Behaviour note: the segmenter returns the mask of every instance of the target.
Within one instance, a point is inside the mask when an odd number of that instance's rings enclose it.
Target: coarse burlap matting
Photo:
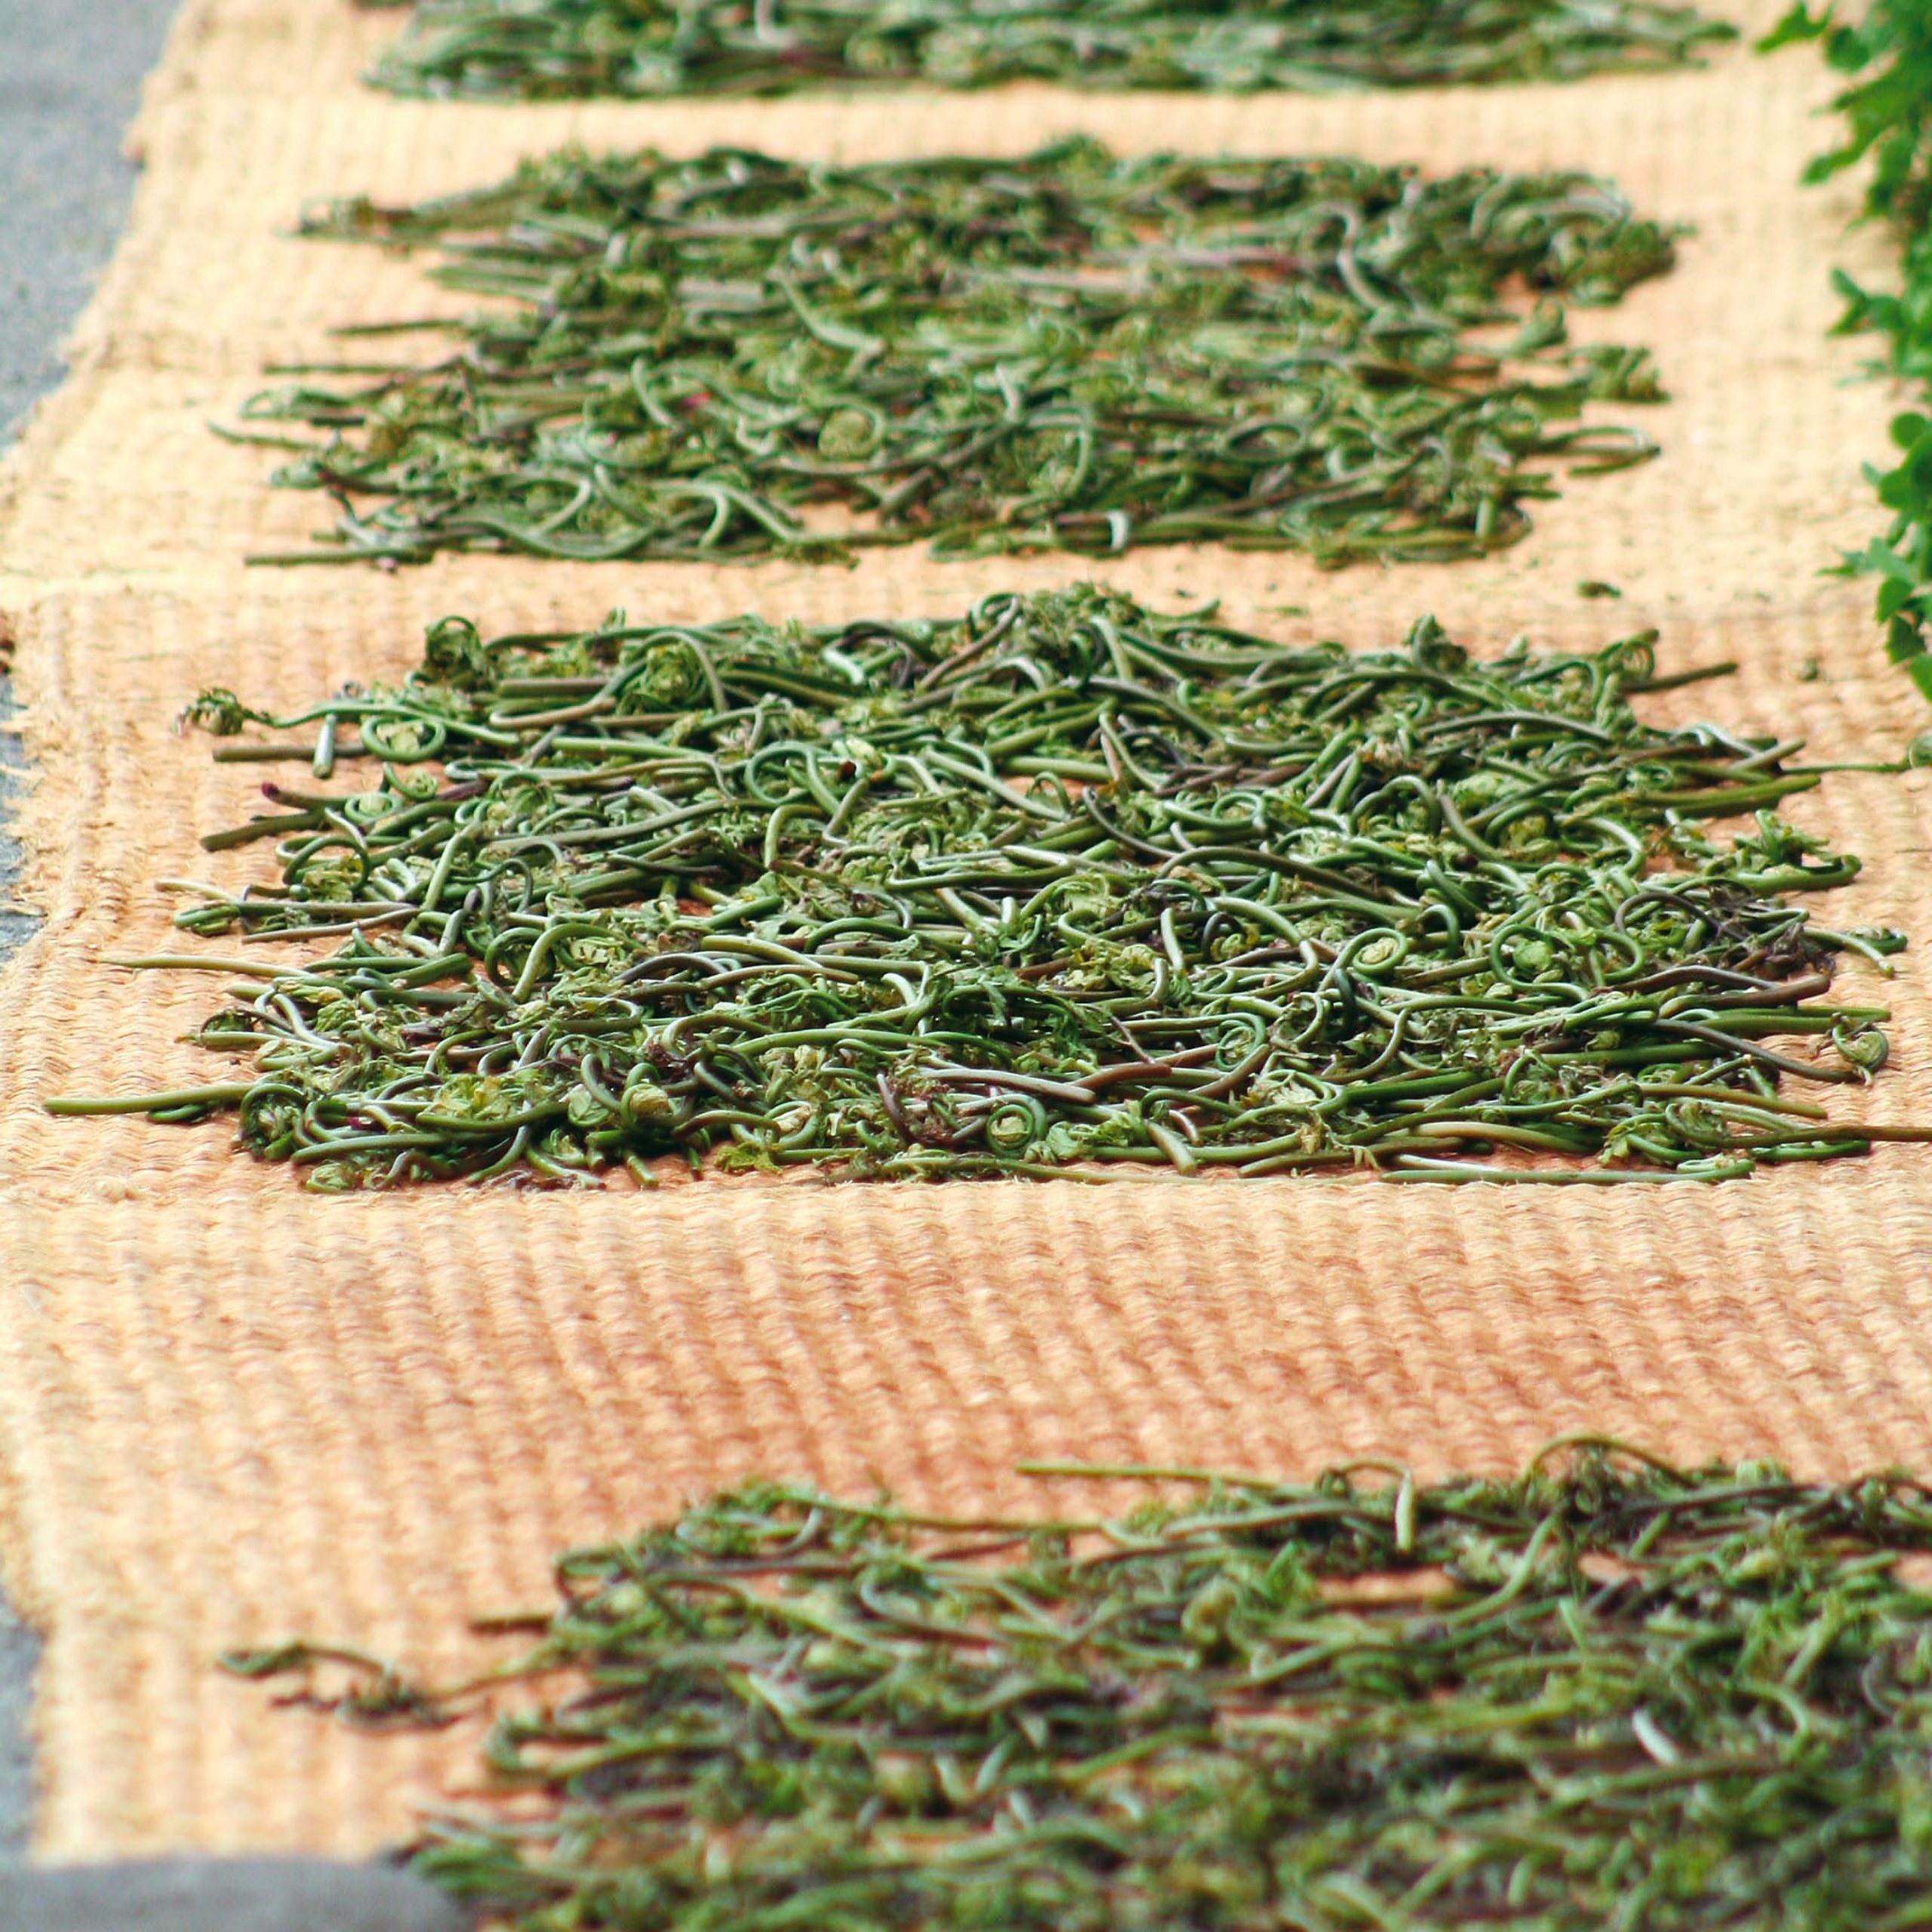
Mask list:
[[[243,554],[300,540],[327,504],[263,488],[269,456],[212,438],[275,359],[326,357],[330,325],[423,311],[420,269],[380,254],[288,238],[305,199],[349,190],[408,197],[483,181],[565,138],[691,149],[721,140],[854,158],[946,149],[1017,151],[1075,128],[1131,148],[1355,152],[1429,164],[1577,165],[1615,174],[1645,211],[1694,223],[1678,270],[1578,331],[1653,346],[1675,401],[1644,415],[1666,447],[1654,465],[1573,485],[1509,557],[1487,564],[1321,575],[1295,558],[1154,551],[1106,574],[1162,604],[1208,595],[1282,636],[1384,644],[1426,608],[1470,644],[1587,645],[1656,623],[1667,671],[1734,657],[1742,675],[1654,700],[1657,713],[1805,734],[1823,758],[1892,755],[1920,724],[1923,706],[1875,649],[1865,590],[1819,574],[1875,518],[1859,464],[1881,451],[1890,397],[1856,375],[1862,346],[1831,339],[1830,263],[1883,277],[1883,238],[1844,234],[1854,192],[1796,186],[1829,83],[1811,57],[1725,52],[1706,72],[1547,88],[1337,100],[1082,97],[1045,91],[669,106],[436,107],[366,93],[356,75],[394,20],[331,0],[192,0],[138,131],[149,168],[131,232],[76,343],[75,373],[0,475],[0,592],[34,765],[24,894],[47,924],[0,982],[0,1524],[8,1582],[48,1638],[39,1702],[42,1851],[75,1856],[166,1847],[360,1848],[395,1838],[470,1740],[360,1741],[213,1672],[217,1651],[303,1632],[373,1646],[432,1672],[464,1663],[463,1619],[543,1599],[548,1555],[753,1469],[964,1506],[1025,1504],[1023,1457],[1179,1460],[1303,1472],[1355,1454],[1505,1472],[1557,1431],[1598,1428],[1690,1458],[1772,1453],[1817,1474],[1932,1456],[1932,1151],[1907,1147],[1720,1189],[1421,1190],[1337,1180],[881,1188],[702,1184],[645,1195],[423,1191],[391,1198],[321,1199],[233,1152],[228,1130],[48,1121],[42,1096],[208,1079],[220,1063],[177,1043],[220,983],[126,976],[112,958],[182,945],[158,880],[251,876],[260,854],[202,855],[196,835],[245,815],[260,771],[217,767],[171,721],[205,682],[292,707],[346,677],[403,671],[431,618],[462,610],[491,628],[593,621],[613,605],[671,617],[956,611],[990,588],[1075,580],[1078,561],[937,565],[915,551],[869,555],[858,570],[585,567],[470,558],[411,571],[249,571]],[[1895,921],[1918,938],[1893,985],[1897,1060],[1861,1104],[1878,1118],[1932,1120],[1932,777],[1839,776],[1794,812],[1869,860],[1832,919]],[[1620,604],[1581,600],[1582,579],[1623,585]]]

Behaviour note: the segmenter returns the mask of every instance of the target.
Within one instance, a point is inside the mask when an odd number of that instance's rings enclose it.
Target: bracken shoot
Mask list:
[[[266,718],[219,691],[195,707],[211,729],[305,734],[224,755],[377,764],[361,789],[268,787],[272,811],[205,842],[213,850],[276,840],[278,882],[194,906],[178,922],[195,933],[334,943],[309,964],[165,959],[251,981],[198,1038],[255,1063],[239,1082],[125,1101],[63,1100],[57,1109],[191,1120],[233,1109],[247,1146],[333,1185],[512,1171],[563,1181],[675,1154],[696,1165],[900,1177],[1372,1166],[1396,1177],[1609,1182],[1746,1174],[1756,1162],[1826,1158],[1919,1131],[1833,1121],[1799,1090],[1865,1082],[1886,1059],[1883,1009],[1829,1001],[1835,959],[1848,947],[1878,964],[1900,937],[1820,928],[1788,896],[1846,883],[1859,867],[1800,835],[1771,808],[1817,777],[1782,763],[1795,746],[1641,723],[1629,700],[1660,685],[1646,637],[1586,655],[1471,658],[1425,619],[1398,650],[1291,648],[1202,616],[1158,617],[1104,589],[989,598],[961,622],[635,624],[486,643],[460,620],[441,623],[405,686],[343,691],[293,718]],[[1571,1161],[1486,1167],[1461,1157],[1498,1152]],[[1742,814],[1741,834],[1713,840],[1700,821]]]
[[[277,481],[335,495],[343,514],[325,547],[257,561],[420,561],[451,549],[583,559],[839,557],[861,546],[927,540],[942,555],[1200,542],[1306,551],[1323,563],[1481,555],[1523,534],[1527,500],[1554,494],[1553,472],[1611,469],[1654,453],[1636,429],[1585,420],[1590,405],[1657,401],[1658,380],[1639,349],[1567,346],[1564,303],[1609,304],[1672,262],[1672,235],[1591,177],[1468,171],[1438,179],[1358,162],[1121,158],[1081,140],[1022,158],[808,165],[731,150],[692,160],[568,154],[528,165],[501,186],[408,209],[337,204],[306,224],[311,235],[437,248],[436,281],[499,302],[466,321],[425,325],[460,338],[441,360],[309,365],[247,406],[255,436],[303,451]],[[388,322],[343,331],[370,352],[414,326]]]
[[[500,1715],[489,1736],[485,1796],[429,1829],[417,1869],[525,1932],[718,1932],[718,1928],[839,1927],[839,1932],[1328,1931],[1493,1925],[1533,1932],[1901,1932],[1932,1917],[1931,1498],[1897,1473],[1835,1486],[1795,1482],[1767,1464],[1681,1472],[1585,1446],[1566,1473],[1426,1485],[1344,1472],[1307,1486],[1204,1477],[1198,1499],[1107,1520],[955,1522],[770,1484],[740,1487],[633,1540],[561,1558],[559,1607],[528,1659],[488,1685],[548,1680],[549,1702]],[[472,1702],[470,1694],[425,1692],[374,1665],[340,1709],[368,1725],[435,1722]],[[302,1671],[325,1654],[300,1646],[231,1662],[261,1677]]]
[[[1732,30],[1688,8],[1631,0],[423,0],[402,39],[377,65],[377,82],[405,94],[499,97],[771,94],[817,88],[916,83],[957,88],[1029,80],[1086,88],[1338,91],[1374,87],[1573,79],[1599,71],[1684,66]]]

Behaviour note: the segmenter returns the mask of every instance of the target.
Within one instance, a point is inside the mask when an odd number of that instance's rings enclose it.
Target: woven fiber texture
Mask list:
[[[638,106],[444,107],[374,96],[355,77],[393,21],[328,0],[195,0],[137,131],[149,165],[131,232],[75,343],[75,374],[0,474],[0,597],[38,778],[20,814],[42,933],[0,980],[0,1543],[9,1584],[45,1631],[40,1849],[64,1856],[191,1847],[359,1850],[408,1835],[413,1802],[460,1771],[472,1739],[362,1741],[214,1672],[216,1652],[302,1632],[372,1647],[438,1674],[490,1656],[463,1620],[543,1598],[549,1556],[755,1469],[963,1509],[1038,1499],[1012,1466],[1027,1456],[1220,1463],[1300,1475],[1357,1454],[1504,1472],[1560,1430],[1614,1430],[1683,1457],[1774,1454],[1812,1474],[1932,1459],[1932,1152],[1908,1147],[1716,1189],[1419,1190],[1347,1180],[869,1188],[746,1182],[571,1197],[460,1189],[338,1201],[235,1154],[226,1128],[48,1121],[41,1097],[207,1080],[222,1063],[174,1039],[210,1008],[219,980],[126,975],[115,957],[185,949],[160,880],[259,877],[260,854],[202,854],[196,835],[244,817],[261,771],[216,765],[172,719],[205,683],[290,708],[348,677],[400,674],[431,619],[461,611],[491,629],[591,623],[614,605],[666,619],[955,613],[991,589],[1071,583],[1091,573],[1075,559],[941,565],[909,549],[843,569],[581,567],[462,557],[415,571],[250,571],[244,553],[299,543],[328,506],[263,488],[270,455],[213,438],[276,359],[327,358],[331,325],[452,309],[406,260],[288,238],[305,199],[349,192],[408,198],[485,181],[566,139],[691,150],[725,140],[803,155],[1022,150],[1075,128],[1131,149],[1353,153],[1427,165],[1577,165],[1614,174],[1643,211],[1694,224],[1678,269],[1576,332],[1651,346],[1675,401],[1638,414],[1666,454],[1641,469],[1571,484],[1522,546],[1494,563],[1321,574],[1296,557],[1171,551],[1134,555],[1106,576],[1161,605],[1218,595],[1232,617],[1288,638],[1386,645],[1425,609],[1471,645],[1587,646],[1654,623],[1666,672],[1734,657],[1739,677],[1643,701],[1652,715],[1807,736],[1822,758],[1893,756],[1921,721],[1918,702],[1875,648],[1864,592],[1818,574],[1873,518],[1860,462],[1881,451],[1891,400],[1831,326],[1830,263],[1882,278],[1883,238],[1843,235],[1853,194],[1796,186],[1830,82],[1811,59],[1725,52],[1703,73],[1484,93],[1321,100],[998,94]],[[1918,940],[1891,983],[1847,970],[1844,988],[1894,1006],[1895,1064],[1844,1112],[1932,1121],[1932,774],[1836,776],[1792,814],[1869,861],[1833,919],[1901,924]],[[1581,580],[1620,584],[1621,602],[1583,601]]]

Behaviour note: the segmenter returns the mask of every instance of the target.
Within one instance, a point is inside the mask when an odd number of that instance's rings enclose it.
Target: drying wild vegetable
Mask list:
[[[442,549],[507,549],[573,558],[815,557],[928,537],[942,554],[1198,541],[1306,549],[1323,561],[1479,555],[1522,534],[1524,500],[1552,493],[1550,468],[1611,469],[1653,453],[1638,432],[1579,421],[1586,403],[1656,400],[1657,380],[1641,350],[1565,347],[1563,301],[1604,304],[1671,263],[1672,238],[1590,177],[1467,172],[1438,180],[1361,163],[1121,159],[1080,140],[1016,161],[936,160],[844,168],[718,151],[701,158],[552,157],[495,188],[404,210],[343,203],[309,222],[310,234],[439,247],[441,283],[509,303],[469,319],[457,353],[425,365],[358,365],[361,380],[288,386],[254,399],[248,417],[321,432],[278,481],[334,492],[344,506],[334,549],[286,557],[420,560]]]
[[[335,1184],[522,1168],[561,1179],[671,1151],[748,1168],[826,1164],[860,1177],[1054,1174],[1070,1161],[1270,1171],[1369,1161],[1407,1177],[1512,1177],[1454,1157],[1496,1149],[1631,1158],[1647,1167],[1555,1170],[1560,1179],[1725,1178],[1766,1161],[1824,1158],[1916,1131],[1835,1124],[1781,1082],[1860,1084],[1884,1061],[1884,1011],[1825,1001],[1841,948],[1878,958],[1900,936],[1824,931],[1785,897],[1849,881],[1858,861],[1822,851],[1770,809],[1816,777],[1781,764],[1794,747],[1640,723],[1628,697],[1658,685],[1647,638],[1589,656],[1470,660],[1426,619],[1399,651],[1291,648],[1199,617],[1162,617],[1097,589],[986,600],[963,622],[610,626],[592,634],[482,640],[460,620],[435,629],[423,668],[403,688],[346,691],[293,718],[267,719],[214,691],[195,710],[216,731],[315,729],[318,771],[350,756],[382,761],[380,778],[348,792],[267,786],[276,810],[206,844],[278,839],[281,882],[184,912],[189,931],[340,941],[312,965],[162,960],[255,979],[199,1038],[257,1059],[240,1082],[134,1100],[56,1104],[183,1120],[237,1109],[244,1143]],[[1707,838],[1700,818],[1755,814],[1735,841]]]
[[[1750,1932],[1901,1932],[1932,1917],[1932,1598],[1914,1582],[1932,1551],[1932,1497],[1897,1473],[1835,1487],[1793,1482],[1768,1464],[1684,1472],[1584,1447],[1566,1475],[1369,1487],[1348,1472],[1304,1486],[1224,1478],[1189,1506],[1145,1507],[1118,1521],[937,1521],[884,1502],[852,1507],[792,1487],[749,1484],[629,1541],[561,1558],[558,1609],[511,1683],[559,1675],[552,1701],[500,1715],[488,1739],[491,1798],[429,1828],[417,1869],[528,1932],[708,1932],[721,1927],[1116,1930],[1518,1926],[1530,1932],[1749,1928]],[[272,1678],[324,1660],[365,1663],[363,1687],[338,1708],[367,1725],[433,1723],[469,1697],[420,1690],[369,1660],[296,1646],[229,1663]]]
[[[1866,216],[1890,225],[1900,241],[1903,285],[1897,294],[1868,291],[1840,271],[1834,278],[1848,306],[1838,327],[1842,333],[1875,331],[1888,339],[1884,373],[1917,386],[1932,409],[1932,11],[1922,0],[1874,0],[1857,27],[1839,23],[1832,8],[1815,16],[1801,2],[1761,45],[1767,51],[1797,41],[1820,39],[1833,67],[1857,78],[1834,102],[1847,122],[1844,144],[1813,162],[1805,178],[1821,182],[1855,165],[1869,163],[1864,198]],[[1845,569],[1881,577],[1875,614],[1886,627],[1888,657],[1906,668],[1923,695],[1932,698],[1932,651],[1927,651],[1927,626],[1932,620],[1932,419],[1916,410],[1899,414],[1891,427],[1900,460],[1892,469],[1867,468],[1881,503],[1895,518],[1884,536],[1845,558]]]
[[[1088,88],[1154,88],[1246,91],[1272,87],[1326,91],[1367,87],[1573,78],[1604,69],[1681,66],[1731,30],[1688,8],[1632,0],[1005,0],[997,7],[953,0],[423,0],[403,40],[377,64],[377,82],[405,94],[522,97],[780,93],[820,86],[915,82],[952,88],[1035,79]]]

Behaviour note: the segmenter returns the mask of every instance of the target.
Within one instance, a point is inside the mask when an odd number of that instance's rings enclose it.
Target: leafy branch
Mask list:
[[[1801,0],[1759,45],[1763,51],[1798,42],[1818,43],[1833,69],[1857,78],[1833,102],[1847,122],[1844,140],[1809,164],[1803,178],[1816,184],[1861,163],[1871,167],[1864,197],[1866,218],[1888,223],[1901,244],[1902,287],[1896,295],[1867,291],[1841,270],[1833,278],[1847,305],[1838,333],[1877,333],[1886,340],[1885,370],[1895,377],[1919,386],[1932,405],[1932,9],[1921,0],[1875,0],[1859,26],[1841,23],[1831,7],[1815,15]],[[1890,468],[1868,464],[1866,472],[1894,521],[1863,551],[1847,553],[1843,570],[1879,577],[1875,614],[1886,629],[1887,657],[1905,668],[1923,695],[1932,699],[1932,649],[1928,649],[1927,626],[1932,620],[1932,417],[1909,411],[1895,417],[1890,432],[1898,456]]]

